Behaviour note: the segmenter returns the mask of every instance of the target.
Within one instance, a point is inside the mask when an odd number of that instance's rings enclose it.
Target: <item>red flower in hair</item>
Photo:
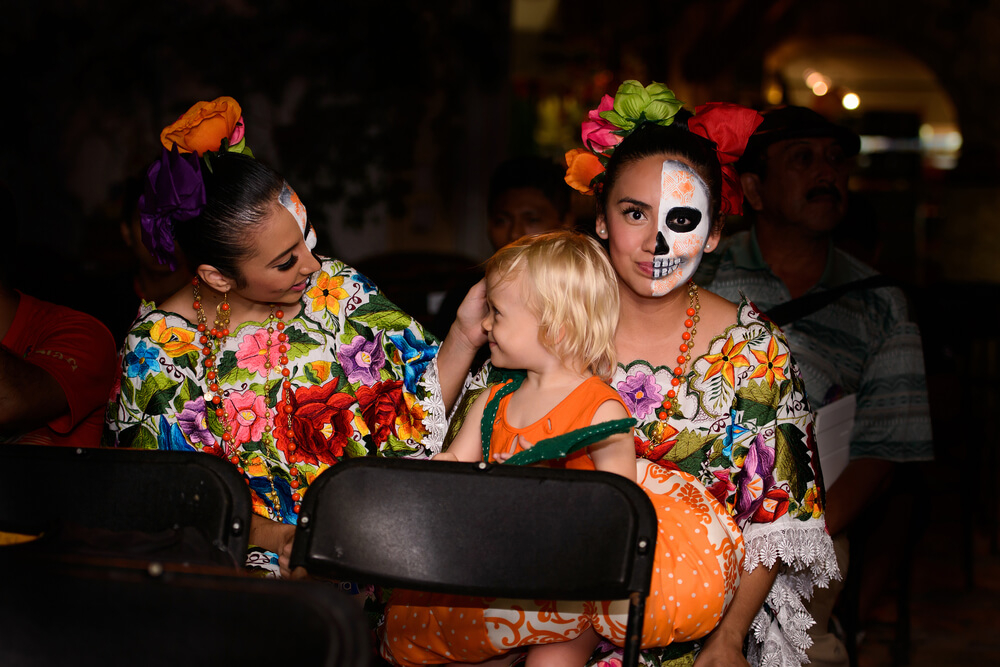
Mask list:
[[[689,130],[715,143],[717,155],[722,169],[722,214],[742,214],[743,193],[738,174],[733,165],[742,155],[750,137],[763,120],[761,114],[752,109],[735,104],[714,102],[697,107],[695,116],[688,121]]]

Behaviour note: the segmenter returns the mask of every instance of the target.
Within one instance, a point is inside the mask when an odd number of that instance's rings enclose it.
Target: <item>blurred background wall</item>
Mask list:
[[[995,111],[1000,73],[1000,3],[988,0],[696,0],[635,0],[627,4],[578,0],[402,0],[386,3],[329,2],[305,5],[274,0],[182,0],[138,3],[124,0],[41,0],[5,4],[0,39],[4,62],[0,178],[14,194],[19,253],[28,277],[45,296],[82,305],[131,260],[117,232],[123,185],[158,155],[158,131],[196,100],[231,94],[243,104],[251,147],[298,189],[323,237],[323,249],[353,263],[407,250],[452,254],[478,262],[490,251],[483,229],[487,180],[496,163],[516,153],[542,153],[557,159],[577,144],[581,116],[626,78],[664,81],[691,107],[719,99],[762,107],[784,103],[806,104],[858,130],[866,139],[852,186],[862,197],[842,240],[871,263],[911,285],[999,282],[999,244],[993,213],[999,203],[1000,117]],[[581,220],[592,216],[591,200],[575,202]]]

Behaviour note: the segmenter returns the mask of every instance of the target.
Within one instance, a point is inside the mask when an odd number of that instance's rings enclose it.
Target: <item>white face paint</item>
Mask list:
[[[290,212],[297,222],[306,242],[306,246],[311,250],[316,247],[317,239],[315,230],[308,221],[306,209],[296,193],[286,181],[279,196],[279,202]]]
[[[652,296],[663,296],[691,278],[700,263],[711,229],[710,203],[708,187],[693,169],[679,161],[668,160],[663,162],[661,173],[661,184],[657,223],[658,231],[653,266]]]

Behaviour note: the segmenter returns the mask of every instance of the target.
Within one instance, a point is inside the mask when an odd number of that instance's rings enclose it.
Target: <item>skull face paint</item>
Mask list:
[[[680,161],[666,160],[662,165],[656,241],[653,262],[652,296],[663,296],[688,280],[695,272],[701,260],[712,226],[709,201],[708,187],[693,169]]]
[[[308,220],[306,209],[298,196],[288,183],[285,182],[279,196],[279,202],[290,212],[297,222],[306,242],[306,246],[311,250],[316,247],[317,239],[316,232],[312,225]]]

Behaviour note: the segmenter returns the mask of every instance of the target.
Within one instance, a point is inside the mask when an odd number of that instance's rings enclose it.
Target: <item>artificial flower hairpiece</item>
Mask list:
[[[212,153],[237,152],[253,157],[253,153],[247,145],[241,107],[234,98],[223,96],[209,102],[198,102],[174,122],[161,131],[160,138],[163,148],[160,159],[148,168],[144,193],[138,199],[143,242],[157,261],[162,264],[168,264],[173,271],[177,268],[176,249],[173,236],[173,223],[192,219],[199,215],[206,202],[204,182],[201,170],[201,160],[210,171]]]
[[[587,120],[582,123],[582,138],[585,148],[577,148],[566,153],[567,171],[565,179],[569,186],[590,196],[602,187],[606,166],[616,147],[641,124],[649,122],[665,126],[672,124],[675,116],[683,105],[665,85],[655,82],[645,87],[635,80],[628,80],[620,86],[614,98],[605,94],[596,110],[589,111]],[[688,129],[715,144],[723,176],[721,210],[722,215],[742,213],[743,196],[739,178],[734,165],[742,154],[750,137],[764,119],[757,111],[740,105],[725,103],[709,103],[695,108],[695,114],[688,122]]]

